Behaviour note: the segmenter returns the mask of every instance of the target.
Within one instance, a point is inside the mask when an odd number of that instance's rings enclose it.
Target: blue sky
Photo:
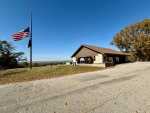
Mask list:
[[[59,60],[68,59],[75,50],[82,44],[89,44],[96,45],[101,47],[105,47],[114,48],[110,43],[114,35],[127,25],[140,21],[146,18],[150,18],[150,0],[0,0],[0,40],[7,40],[15,46],[17,50],[25,52],[25,56],[29,57],[29,50],[27,47],[28,39],[23,40],[18,42],[14,42],[11,38],[11,34],[15,32],[19,31],[29,25],[30,21],[30,10],[33,14],[33,60]]]

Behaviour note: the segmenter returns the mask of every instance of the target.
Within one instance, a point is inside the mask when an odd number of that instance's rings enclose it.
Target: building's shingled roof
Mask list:
[[[91,45],[81,45],[79,49],[72,55],[72,57],[75,56],[76,53],[83,47],[85,47],[98,53],[107,54],[121,55],[127,55],[127,56],[131,54],[119,51],[113,50],[109,48],[104,48],[98,47]]]

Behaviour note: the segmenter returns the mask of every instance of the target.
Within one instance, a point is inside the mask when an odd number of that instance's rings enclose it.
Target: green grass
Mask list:
[[[45,79],[57,77],[69,75],[74,74],[86,72],[96,71],[101,69],[103,68],[97,67],[80,66],[72,67],[74,66],[69,66],[62,65],[58,66],[47,66],[37,67],[33,67],[33,69],[31,70],[27,68],[19,68],[15,69],[1,70],[0,73],[0,84],[4,84],[8,83],[19,82],[35,80],[41,79]]]

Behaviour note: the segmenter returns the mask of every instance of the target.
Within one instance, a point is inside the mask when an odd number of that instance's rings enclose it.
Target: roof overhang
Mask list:
[[[104,54],[108,55],[106,54],[110,55],[114,55],[125,56],[130,56],[131,54],[118,51],[113,52],[109,52],[105,53],[104,52],[96,51],[96,50],[89,47],[87,46],[89,45],[81,45],[72,55],[71,57],[73,57],[84,47],[97,53]]]

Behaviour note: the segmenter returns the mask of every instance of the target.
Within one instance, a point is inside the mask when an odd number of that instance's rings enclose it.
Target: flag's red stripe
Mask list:
[[[21,35],[19,36],[12,36],[15,37],[26,37],[28,35]]]
[[[18,34],[14,34],[13,36],[24,36],[25,34],[25,36],[29,34],[30,33],[22,33]]]
[[[24,33],[22,34],[26,33],[30,33],[28,32],[18,32],[14,34],[17,34]]]
[[[22,34],[18,35],[13,35],[13,39],[21,39],[27,37],[28,34]]]
[[[27,36],[29,35],[15,35],[12,37],[18,37]]]
[[[18,32],[12,35],[12,38],[16,41],[22,40],[22,39],[26,37],[31,33],[27,32],[25,32],[21,31],[23,32]]]
[[[19,37],[21,36],[17,36],[12,38],[23,38],[23,36]]]
[[[27,36],[13,36],[13,38],[25,38]]]

